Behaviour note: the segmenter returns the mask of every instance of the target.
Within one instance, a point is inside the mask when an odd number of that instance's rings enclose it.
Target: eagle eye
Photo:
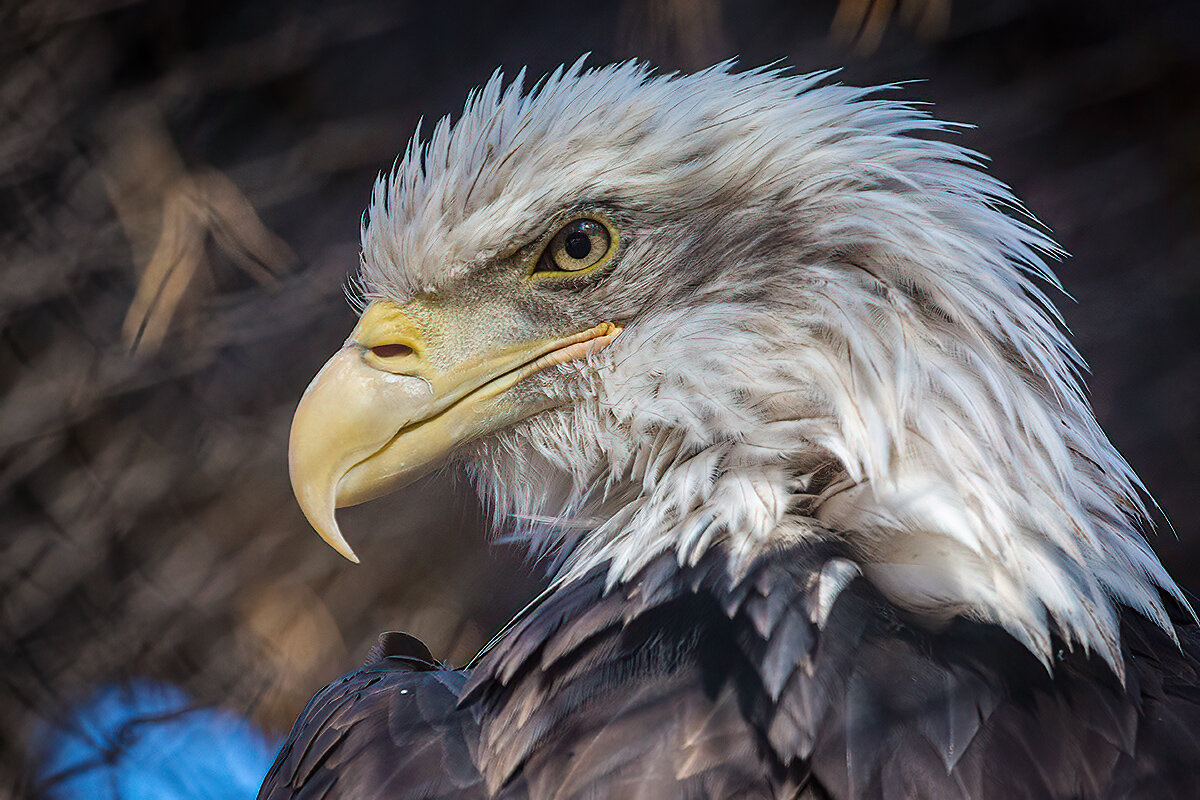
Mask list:
[[[613,238],[607,226],[595,219],[581,218],[570,222],[564,226],[553,236],[538,260],[535,273],[575,273],[594,267],[603,261],[612,250]]]

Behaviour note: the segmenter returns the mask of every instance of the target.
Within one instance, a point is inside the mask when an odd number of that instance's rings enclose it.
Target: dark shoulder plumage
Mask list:
[[[512,626],[469,675],[437,666],[407,640],[395,639],[363,668],[318,693],[298,722],[259,797],[727,798],[732,797],[1193,798],[1200,753],[1200,641],[1193,626],[1180,626],[1181,648],[1153,625],[1129,612],[1123,622],[1127,677],[1124,686],[1100,659],[1060,648],[1050,669],[997,626],[959,619],[938,632],[910,625],[866,582],[834,543],[799,544],[761,557],[737,580],[717,549],[692,566],[680,566],[673,555],[656,558],[632,581],[606,588],[603,568],[559,588]]]
[[[302,711],[259,791],[259,800],[347,798],[358,800],[383,800],[387,798],[486,798],[470,752],[477,738],[477,724],[472,714],[458,710],[458,700],[468,675],[437,664],[419,639],[400,633],[384,633],[363,666],[322,689]]]

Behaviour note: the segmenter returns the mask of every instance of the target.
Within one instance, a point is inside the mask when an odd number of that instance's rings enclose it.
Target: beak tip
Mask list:
[[[330,520],[330,524],[326,526],[315,527],[317,532],[326,543],[339,554],[352,563],[357,564],[361,561],[342,535],[335,520]]]
[[[329,537],[321,537],[341,556],[352,563],[359,564],[360,560],[346,541],[340,538],[336,541]]]
[[[297,496],[301,499],[301,508],[313,529],[323,541],[340,555],[354,564],[359,564],[360,560],[342,534],[335,515],[334,501],[330,497],[328,503],[322,503],[314,507],[303,501],[309,497],[308,493],[298,492]]]

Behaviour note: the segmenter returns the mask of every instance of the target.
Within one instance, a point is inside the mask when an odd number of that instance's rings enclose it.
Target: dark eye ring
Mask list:
[[[612,244],[612,238],[607,227],[594,219],[581,218],[568,223],[555,234],[543,252],[538,263],[537,272],[577,272],[595,266],[610,252]]]

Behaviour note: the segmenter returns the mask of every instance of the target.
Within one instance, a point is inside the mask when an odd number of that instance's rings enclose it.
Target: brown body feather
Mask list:
[[[937,633],[910,625],[864,580],[852,576],[834,545],[792,547],[760,558],[740,580],[731,580],[724,555],[715,549],[693,567],[679,568],[671,555],[654,560],[635,580],[604,591],[604,569],[558,589],[512,627],[470,672],[438,666],[412,637],[386,636],[364,667],[322,690],[301,717],[260,793],[260,800],[284,798],[742,798],[1073,798],[1093,800],[1193,798],[1200,755],[1200,636],[1192,623],[1178,625],[1181,649],[1153,624],[1127,611],[1122,622],[1127,679],[1123,687],[1101,659],[1061,647],[1050,672],[1021,644],[995,625],[959,620]]]

